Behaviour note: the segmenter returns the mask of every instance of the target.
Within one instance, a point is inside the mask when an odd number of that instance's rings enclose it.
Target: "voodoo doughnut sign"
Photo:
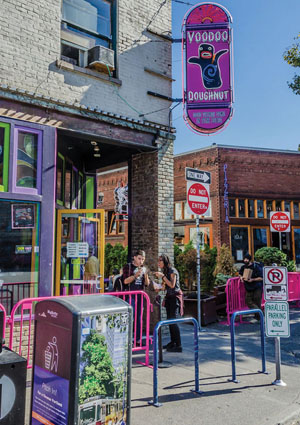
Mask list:
[[[186,15],[183,22],[183,46],[185,50],[185,60],[184,117],[189,126],[198,132],[208,134],[218,132],[228,123],[232,116],[233,89],[232,84],[232,63],[231,54],[232,32],[230,25],[232,18],[226,9],[214,3],[202,3],[193,7]]]

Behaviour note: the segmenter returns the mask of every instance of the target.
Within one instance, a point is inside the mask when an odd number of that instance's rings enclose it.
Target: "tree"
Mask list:
[[[294,44],[293,44],[291,48],[286,50],[283,57],[286,62],[293,67],[296,68],[300,67],[300,42],[298,41]],[[300,75],[295,74],[292,82],[288,82],[288,85],[292,90],[295,94],[299,95],[300,93]],[[300,40],[300,34],[294,39],[296,40]]]
[[[96,330],[91,330],[91,332],[82,345],[83,354],[80,361],[85,365],[80,378],[79,395],[79,402],[83,403],[86,399],[90,397],[102,395],[106,397],[114,397],[115,393],[114,370],[111,357],[108,351],[104,336],[99,334]]]
[[[237,272],[236,268],[234,266],[234,261],[230,248],[225,244],[223,244],[220,248],[217,259],[217,262],[216,267],[214,271],[214,275],[217,279],[216,280],[217,285],[220,282],[226,281],[229,277],[235,276]],[[224,277],[224,279],[221,278]]]

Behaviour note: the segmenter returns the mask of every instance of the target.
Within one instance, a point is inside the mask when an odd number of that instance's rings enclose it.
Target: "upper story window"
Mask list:
[[[0,123],[0,192],[7,191],[8,191],[8,175],[9,155],[9,136],[10,128],[9,124],[4,123]]]
[[[114,2],[105,0],[63,0],[62,7],[61,55],[62,59],[81,67],[91,66],[107,72],[106,65],[112,70],[114,69],[114,52],[110,51],[114,48],[113,32],[114,24]],[[101,45],[104,49],[98,48],[94,48]],[[95,66],[91,65],[97,63]]]

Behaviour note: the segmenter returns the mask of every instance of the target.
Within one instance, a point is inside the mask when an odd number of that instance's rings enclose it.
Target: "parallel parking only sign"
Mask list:
[[[266,336],[271,337],[290,337],[289,312],[289,306],[287,301],[283,301],[281,302],[278,301],[274,302],[265,302],[265,312],[266,332]]]

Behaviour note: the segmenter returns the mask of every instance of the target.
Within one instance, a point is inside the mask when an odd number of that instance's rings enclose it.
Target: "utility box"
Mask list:
[[[2,347],[2,339],[4,322],[3,311],[0,311],[0,424],[7,425],[23,424],[25,419],[25,408],[26,386],[27,360],[16,353],[10,350],[6,347]]]
[[[126,302],[114,296],[95,294],[89,295],[62,297],[41,301],[36,305],[35,316],[34,363],[33,367],[32,386],[31,425],[36,425],[50,423],[54,425],[104,425],[109,424],[130,425],[131,344],[132,336],[132,309]]]

